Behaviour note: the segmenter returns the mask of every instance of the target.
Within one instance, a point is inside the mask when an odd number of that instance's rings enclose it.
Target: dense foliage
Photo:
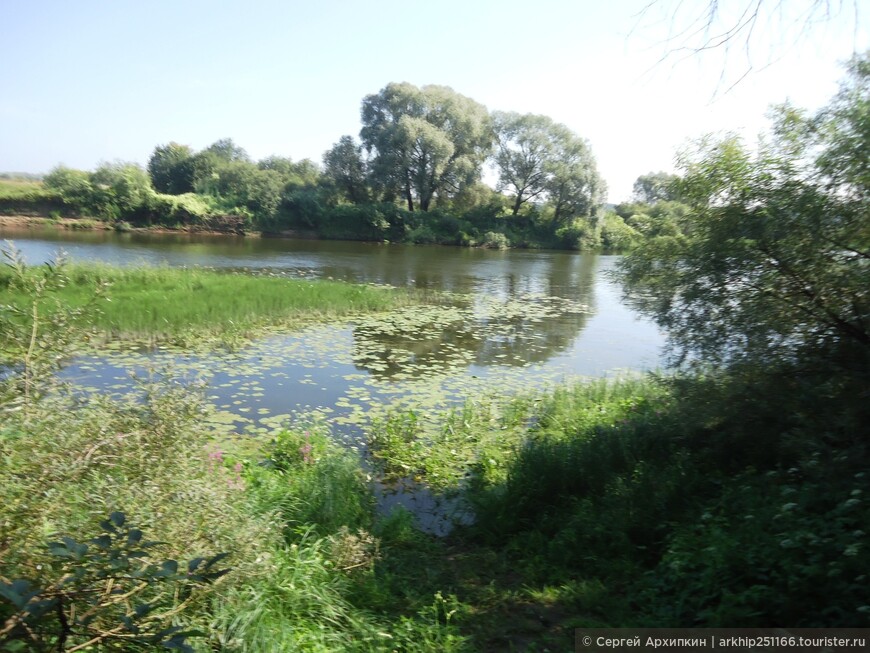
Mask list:
[[[845,378],[867,380],[870,367],[870,297],[867,292],[870,269],[870,185],[866,154],[870,141],[870,63],[865,59],[853,61],[849,79],[831,104],[813,117],[787,106],[777,109],[773,133],[753,155],[735,138],[701,141],[695,151],[684,153],[681,160],[685,173],[678,186],[689,211],[674,221],[685,225],[682,231],[660,230],[644,247],[635,249],[624,261],[624,277],[629,289],[668,331],[678,352],[708,363],[744,364],[755,367],[785,365],[806,375],[834,369]]]
[[[59,217],[96,218],[120,230],[158,225],[174,228],[244,232],[250,230],[338,239],[446,244],[497,248],[534,247],[577,249],[623,249],[639,237],[626,227],[621,215],[603,212],[605,189],[587,140],[545,116],[498,112],[490,114],[484,106],[446,86],[417,87],[408,83],[393,83],[362,99],[360,142],[346,134],[324,154],[322,164],[272,155],[256,163],[231,139],[220,140],[198,152],[176,141],[155,147],[145,170],[133,163],[104,163],[91,173],[59,166],[45,176],[42,184],[16,179],[0,184],[0,212]],[[487,164],[499,175],[496,190],[482,182]]]
[[[650,239],[625,257],[621,273],[630,297],[667,329],[677,360],[686,363],[686,371],[631,396],[594,397],[586,387],[557,393],[539,421],[539,430],[509,463],[504,479],[485,473],[478,476],[479,536],[505,550],[534,577],[554,582],[573,575],[602,584],[605,610],[589,603],[584,593],[575,605],[590,610],[589,623],[654,626],[866,626],[870,621],[870,596],[867,591],[868,441],[870,382],[870,191],[866,152],[870,143],[870,60],[866,56],[852,61],[849,77],[829,106],[811,116],[787,106],[776,110],[773,132],[753,154],[736,139],[705,140],[681,158],[684,174],[680,179],[639,179],[637,199],[657,199],[643,211],[623,206],[629,224],[650,231]]]
[[[407,529],[407,520],[374,528],[372,498],[356,455],[330,442],[319,424],[277,434],[273,443],[251,458],[230,452],[231,442],[218,442],[204,418],[208,412],[198,389],[174,379],[170,370],[160,370],[156,381],[143,382],[135,394],[115,399],[61,387],[51,373],[86,335],[94,304],[86,301],[73,310],[64,293],[77,276],[94,276],[61,263],[30,270],[11,254],[6,288],[26,289],[15,307],[3,306],[4,375],[0,378],[0,629],[0,650],[181,650],[270,651],[278,650],[461,651],[465,642],[445,614],[450,602],[434,592],[421,604],[372,613],[350,602],[352,584],[361,575],[375,584],[372,571],[382,541],[389,542],[391,528]],[[379,289],[349,288],[353,296]],[[254,279],[269,285],[282,279]]]

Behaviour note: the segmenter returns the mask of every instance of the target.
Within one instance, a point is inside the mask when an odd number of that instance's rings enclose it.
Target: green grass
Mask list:
[[[390,415],[369,431],[370,453],[388,475],[412,475],[436,488],[461,492],[475,510],[477,521],[441,541],[410,533],[403,539],[384,533],[376,573],[355,585],[359,604],[389,611],[397,598],[403,605],[420,606],[434,590],[456,597],[463,610],[457,625],[476,650],[557,650],[569,647],[573,627],[752,626],[791,623],[807,626],[864,626],[870,623],[870,596],[866,588],[870,479],[865,471],[868,449],[848,412],[848,403],[856,412],[854,395],[818,397],[819,386],[776,376],[745,378],[717,375],[584,383],[560,387],[535,399],[501,405],[475,401],[444,415],[440,425],[425,424],[412,412]]]
[[[0,179],[0,200],[11,199],[34,199],[55,198],[55,194],[45,188],[42,182],[35,181]]]
[[[283,431],[263,448],[260,458],[243,462],[243,474],[251,514],[270,519],[283,537],[263,561],[264,573],[231,586],[214,599],[210,640],[231,651],[384,651],[455,652],[471,650],[452,622],[454,601],[427,583],[412,601],[396,594],[387,602],[374,600],[373,595],[384,596],[389,589],[376,570],[388,558],[393,558],[393,545],[405,536],[419,542],[414,534],[407,535],[408,521],[392,518],[382,521],[375,518],[373,498],[356,455],[332,442],[323,423],[314,422]],[[368,587],[369,597],[363,597],[360,587]],[[410,575],[405,580],[409,585],[415,581]]]
[[[88,325],[105,334],[138,337],[178,339],[184,342],[210,336],[244,335],[250,330],[269,325],[297,325],[304,322],[329,319],[367,311],[380,311],[415,302],[414,296],[406,291],[325,280],[305,280],[198,269],[184,269],[164,267],[113,267],[105,265],[70,264],[64,269],[67,279],[63,287],[52,293],[53,310],[81,307],[91,301],[98,290],[102,296],[96,300],[96,311],[88,310]],[[9,304],[24,306],[29,300],[29,292],[18,283],[11,268],[0,269],[0,288]],[[37,275],[42,273],[39,268],[30,268],[26,274]]]

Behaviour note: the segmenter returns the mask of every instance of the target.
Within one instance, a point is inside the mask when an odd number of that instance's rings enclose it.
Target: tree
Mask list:
[[[738,84],[756,68],[755,51],[764,52],[761,58],[764,67],[775,64],[779,56],[796,43],[806,39],[809,33],[820,29],[822,25],[833,24],[842,12],[858,26],[860,14],[858,0],[792,0],[788,3],[775,0],[746,0],[734,2],[711,0],[701,3],[689,3],[671,0],[651,0],[639,13],[638,27],[648,17],[651,25],[658,26],[663,19],[671,24],[670,33],[666,41],[666,50],[660,61],[688,58],[711,53],[722,54],[723,65],[719,84],[728,90]],[[729,78],[726,63],[733,49],[740,49],[744,60],[735,77]],[[652,15],[657,8],[661,16]]]
[[[441,196],[448,198],[479,178],[481,167],[491,147],[492,136],[486,107],[444,86],[425,86],[420,88],[407,83],[390,83],[378,93],[365,97],[362,106],[362,128],[360,134],[363,145],[372,158],[370,171],[373,184],[386,199],[399,196],[404,198],[411,212],[415,209],[415,201],[421,210],[428,211],[434,198]]]
[[[321,174],[317,165],[309,159],[303,159],[295,163],[288,157],[283,157],[272,155],[258,162],[257,167],[261,170],[278,172],[285,184],[294,188],[306,186],[313,186],[317,184]]]
[[[57,191],[65,203],[80,209],[89,207],[93,194],[93,188],[90,180],[90,176],[87,172],[70,168],[61,165],[54,168],[43,180],[45,187]]]
[[[647,238],[662,236],[676,236],[691,230],[690,207],[680,202],[661,200],[651,204],[645,203],[635,203],[621,204],[616,207],[616,212],[628,225]]]
[[[161,193],[170,194],[181,194],[194,191],[194,164],[193,153],[190,147],[186,145],[181,145],[175,142],[171,142],[166,145],[156,147],[148,163],[148,172],[155,190]]]
[[[250,162],[250,159],[245,150],[239,146],[235,144],[233,140],[229,138],[225,138],[217,141],[205,149],[204,152],[212,154],[220,160],[228,163],[237,162]]]
[[[866,55],[851,62],[848,79],[830,105],[812,117],[787,105],[777,109],[773,132],[763,142],[757,154],[751,154],[737,138],[700,141],[695,150],[681,155],[681,195],[691,206],[692,230],[686,236],[654,238],[625,259],[621,272],[628,288],[666,330],[677,353],[710,363],[769,369],[788,368],[808,374],[824,370],[840,379],[859,379],[866,392],[870,358],[870,170],[866,154],[870,149],[870,58]]]
[[[220,198],[227,208],[243,207],[261,218],[271,217],[278,208],[286,182],[281,173],[272,169],[262,169],[248,161],[237,160],[226,162],[216,168],[209,177],[205,178],[199,185],[200,192]]]
[[[331,149],[324,153],[323,159],[325,175],[340,192],[347,201],[354,203],[364,203],[369,199],[366,181],[366,166],[362,156],[362,148],[354,142],[353,137],[347,136],[342,136]]]
[[[554,220],[557,224],[566,223],[575,218],[588,218],[593,216],[603,200],[606,190],[605,184],[598,174],[595,161],[587,142],[563,125],[557,124],[553,127],[555,150],[552,158],[547,165],[548,174],[546,188],[549,200],[554,210]]]
[[[498,191],[511,190],[514,195],[512,214],[517,215],[522,205],[534,199],[546,191],[548,179],[548,165],[553,157],[555,149],[553,134],[554,123],[550,118],[540,115],[497,112],[493,115],[494,130],[496,135],[496,149],[494,160],[499,173]]]
[[[135,163],[117,161],[110,163],[102,163],[90,176],[91,183],[96,192],[96,198],[99,213],[111,218],[128,217],[144,205],[146,201],[153,193],[150,177],[147,172]]]
[[[230,138],[219,140],[192,157],[191,163],[194,189],[199,193],[214,194],[213,188],[220,169],[233,164],[245,164],[252,165],[250,159],[244,149],[236,145]]]
[[[678,179],[677,175],[670,174],[665,172],[651,172],[647,174],[639,176],[633,186],[633,199],[637,202],[652,204],[659,201],[672,201],[676,199],[673,189],[675,183]]]
[[[522,205],[537,198],[548,199],[554,210],[554,217],[557,223],[566,223],[577,217],[590,217],[603,199],[604,185],[597,172],[596,164],[587,143],[563,124],[555,123],[549,117],[540,115],[496,112],[493,117],[497,146],[494,158],[499,174],[499,191],[511,190],[513,194],[512,214],[517,215]]]

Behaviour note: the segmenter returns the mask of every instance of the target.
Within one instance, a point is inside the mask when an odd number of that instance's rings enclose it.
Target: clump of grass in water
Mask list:
[[[72,308],[86,304],[99,286],[106,285],[106,300],[100,303],[100,310],[90,316],[90,326],[104,334],[192,341],[218,336],[232,337],[268,325],[290,325],[372,311],[382,311],[419,300],[407,291],[334,281],[290,279],[202,269],[184,269],[164,267],[124,267],[72,264],[67,267],[69,283],[55,295],[62,305]],[[8,291],[9,302],[16,303],[27,301],[11,285],[12,274],[7,270],[0,270],[0,287]]]
[[[460,490],[475,469],[479,474],[484,470],[491,476],[497,474],[497,470],[527,436],[526,425],[535,402],[533,396],[506,399],[467,400],[461,407],[450,410],[436,420],[426,419],[415,410],[393,411],[374,422],[366,433],[370,453],[388,481],[410,476],[436,491]]]

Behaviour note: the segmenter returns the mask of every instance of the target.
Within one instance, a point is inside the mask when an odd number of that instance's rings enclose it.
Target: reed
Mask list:
[[[100,332],[113,335],[169,338],[185,336],[238,334],[269,325],[290,325],[316,320],[325,320],[362,312],[381,311],[416,301],[412,293],[402,290],[325,280],[310,280],[205,269],[158,267],[115,267],[102,264],[69,264],[66,269],[67,283],[55,293],[54,311],[84,306],[97,295],[96,310],[88,311],[88,325]],[[0,289],[7,304],[22,306],[28,301],[27,291],[15,281],[14,271],[8,268],[0,270]],[[39,268],[30,268],[28,274],[40,274]]]

